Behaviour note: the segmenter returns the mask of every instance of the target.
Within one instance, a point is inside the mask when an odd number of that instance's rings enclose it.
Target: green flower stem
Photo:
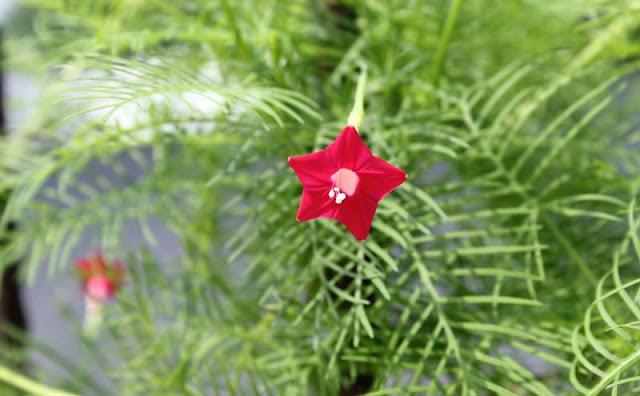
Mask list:
[[[433,70],[432,85],[437,86],[440,78],[445,57],[452,33],[458,18],[460,10],[463,0],[453,0],[447,18],[445,22],[444,29],[435,54],[433,66]]]
[[[78,396],[77,394],[55,389],[39,383],[8,368],[0,365],[0,380],[30,394],[40,396]]]
[[[353,125],[359,132],[361,125],[362,121],[364,117],[364,95],[367,78],[367,70],[365,65],[361,65],[361,72],[359,76],[356,89],[356,93],[353,108],[348,117],[348,125]]]

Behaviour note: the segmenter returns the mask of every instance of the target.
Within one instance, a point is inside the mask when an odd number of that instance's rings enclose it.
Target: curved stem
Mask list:
[[[614,369],[610,372],[593,388],[589,392],[588,396],[595,396],[600,394],[615,378],[619,374],[639,361],[640,361],[640,351],[636,352],[624,360]]]
[[[8,368],[0,365],[0,380],[17,388],[36,396],[78,396],[78,395],[64,391],[55,389],[39,383]]]

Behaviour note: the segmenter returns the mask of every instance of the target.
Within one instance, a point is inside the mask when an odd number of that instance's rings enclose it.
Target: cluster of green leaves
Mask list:
[[[2,189],[11,191],[3,220],[18,219],[22,227],[0,253],[4,262],[23,256],[28,275],[47,257],[51,273],[68,267],[72,250],[86,237],[112,255],[124,255],[126,228],[140,227],[149,246],[129,248],[130,282],[111,309],[105,332],[115,344],[105,370],[122,394],[271,394],[472,395],[628,394],[638,388],[638,264],[640,260],[636,203],[640,178],[632,97],[624,100],[637,63],[640,14],[633,1],[575,0],[553,3],[511,0],[271,1],[25,0],[35,29],[9,40],[10,64],[31,70],[37,58],[53,82],[38,112],[23,131],[2,142]],[[362,137],[375,154],[407,171],[410,179],[381,202],[368,239],[362,244],[332,220],[294,222],[301,187],[284,159],[323,148],[337,136],[351,107],[356,80],[363,67],[369,72]],[[163,266],[145,250],[155,244],[151,219],[160,219],[181,241],[184,253]],[[72,386],[84,394],[94,392],[90,380]]]

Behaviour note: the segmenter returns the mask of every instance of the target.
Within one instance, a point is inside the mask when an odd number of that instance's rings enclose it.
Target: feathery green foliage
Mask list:
[[[45,258],[51,275],[67,272],[73,249],[86,240],[117,257],[128,253],[129,283],[109,310],[105,333],[114,343],[104,370],[120,394],[415,395],[490,395],[629,394],[640,387],[638,331],[638,208],[637,100],[630,93],[639,53],[640,14],[634,1],[576,0],[551,3],[529,0],[256,1],[24,0],[23,18],[33,20],[31,32],[18,32],[8,41],[9,65],[43,76],[46,91],[33,118],[18,132],[2,141],[2,191],[11,191],[2,221],[17,219],[22,226],[0,254],[3,263],[24,256],[26,274],[31,277]],[[381,202],[368,239],[361,244],[334,220],[294,221],[301,187],[284,159],[324,148],[345,125],[361,67],[369,71],[362,136],[372,152],[408,172],[409,180]],[[179,238],[184,252],[163,266],[149,251],[156,242],[150,222],[159,220]],[[125,229],[140,228],[148,246],[128,246]],[[91,380],[68,385],[83,394],[97,393]]]

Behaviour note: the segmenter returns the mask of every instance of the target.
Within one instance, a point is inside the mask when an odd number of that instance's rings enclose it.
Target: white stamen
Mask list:
[[[329,191],[328,195],[332,200],[335,196],[335,202],[336,204],[340,204],[345,200],[347,196],[346,193],[342,192],[341,191],[339,187],[334,187]]]

